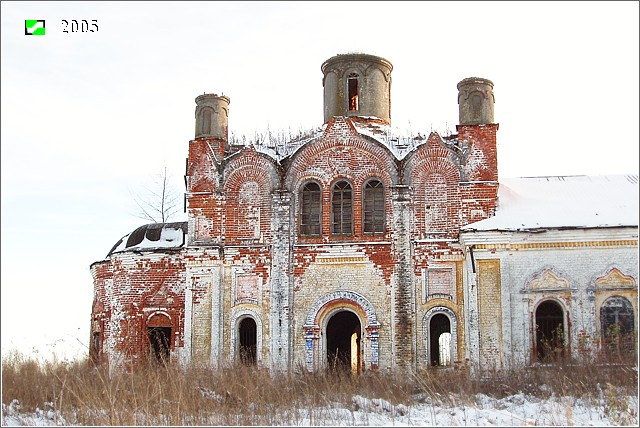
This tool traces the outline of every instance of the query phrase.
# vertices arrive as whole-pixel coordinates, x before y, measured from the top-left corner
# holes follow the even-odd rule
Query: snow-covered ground
[[[282,425],[303,426],[567,426],[638,426],[638,396],[619,396],[614,400],[607,399],[603,394],[598,398],[585,399],[572,397],[552,397],[546,400],[523,394],[515,394],[499,400],[479,393],[474,397],[465,397],[464,402],[457,402],[456,397],[451,396],[447,398],[447,405],[432,404],[428,397],[422,403],[409,406],[399,405],[395,406],[384,400],[353,396],[351,405],[338,404],[314,409],[299,409],[289,413],[287,418],[276,418],[283,421]],[[15,400],[8,405],[2,404],[2,426],[38,426],[71,425],[54,410],[52,403],[47,403],[40,409],[33,413],[22,413],[18,402]]]

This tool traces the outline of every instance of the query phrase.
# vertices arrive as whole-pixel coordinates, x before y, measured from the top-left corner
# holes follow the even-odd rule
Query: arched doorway
[[[451,324],[449,318],[443,314],[437,314],[432,316],[429,323],[430,353],[430,364],[433,366],[445,366],[451,364],[451,349],[450,345],[451,337]]]
[[[632,305],[626,298],[619,296],[612,296],[605,301],[600,309],[600,316],[602,343],[604,349],[607,354],[620,356],[627,353],[631,353],[635,351],[634,319],[634,311]]]
[[[326,331],[327,361],[329,369],[339,369],[355,373],[359,373],[361,369],[361,338],[362,330],[359,318],[353,312],[347,311],[340,311],[332,316],[327,324]]]
[[[250,317],[245,317],[240,322],[238,327],[239,339],[239,358],[242,363],[248,365],[255,365],[257,360],[257,328],[256,321]]]
[[[150,353],[154,356],[156,361],[166,364],[169,360],[171,345],[171,332],[172,334],[171,322],[168,316],[163,314],[157,313],[150,317],[147,323],[147,335],[150,348]]]
[[[559,303],[548,300],[541,303],[535,311],[536,358],[540,362],[549,362],[556,361],[562,357],[564,353],[565,334],[564,331],[564,312]]]

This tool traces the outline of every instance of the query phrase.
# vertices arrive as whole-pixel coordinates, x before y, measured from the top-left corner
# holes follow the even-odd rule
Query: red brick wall
[[[94,277],[94,308],[93,319],[103,326],[102,354],[107,356],[119,354],[124,357],[124,364],[129,365],[144,361],[148,354],[147,320],[158,310],[168,315],[172,323],[171,351],[183,346],[185,265],[179,252],[173,252],[147,252],[140,254],[129,252],[112,254],[110,260],[92,265],[92,273]],[[102,308],[101,312],[96,312],[96,308]]]
[[[260,275],[267,293],[275,286],[270,275],[277,271],[282,274],[274,283],[285,292],[290,283],[295,287],[318,255],[329,250],[325,244],[349,243],[348,251],[364,254],[387,288],[382,294],[386,300],[395,288],[394,309],[381,300],[373,305],[387,305],[386,313],[379,315],[384,329],[389,327],[392,312],[396,313],[396,341],[409,342],[396,345],[396,358],[408,361],[415,357],[410,338],[416,333],[410,321],[417,278],[430,261],[461,254],[455,243],[461,226],[492,216],[495,211],[497,190],[496,125],[458,126],[457,142],[466,149],[456,151],[436,134],[402,160],[397,160],[391,150],[372,138],[358,134],[350,120],[334,116],[321,138],[302,147],[290,157],[278,162],[248,146],[224,157],[224,143],[218,140],[203,138],[190,141],[186,177],[189,226],[188,249],[138,253],[129,252],[113,254],[109,260],[92,264],[95,294],[92,329],[100,332],[103,353],[123,356],[131,363],[144,360],[148,352],[147,320],[158,309],[172,321],[172,351],[183,346],[186,275],[186,263],[221,261],[224,266],[242,265],[248,274]],[[322,190],[322,234],[318,237],[300,237],[298,228],[299,192],[308,179],[318,181]],[[330,234],[331,186],[339,179],[350,181],[353,191],[353,236],[339,236]],[[386,205],[385,233],[365,234],[362,228],[362,193],[365,182],[373,177],[384,184]],[[275,192],[291,192],[292,236],[281,225],[288,225],[288,217],[278,220],[278,230],[272,230]],[[275,264],[270,243],[291,250],[294,280],[290,279],[288,257]],[[313,303],[303,290],[293,290],[298,300],[292,307],[304,312]],[[194,285],[192,305],[198,305],[207,292]],[[278,305],[267,298],[263,303],[264,313],[270,313],[266,305]],[[228,297],[230,284],[221,284]],[[389,334],[381,330],[381,338]]]
[[[222,241],[229,245],[248,244],[270,241],[271,235],[272,200],[271,195],[274,189],[279,186],[279,179],[275,162],[266,156],[257,152],[251,147],[238,152],[228,159],[225,168],[223,187],[226,198],[226,204],[225,208],[226,222],[225,234]],[[255,228],[257,233],[253,233]]]
[[[292,193],[295,213],[299,212],[299,195],[303,185],[309,180],[317,181],[321,185],[322,193],[322,237],[304,237],[299,235],[297,217],[295,234],[299,243],[316,243],[358,241],[386,241],[390,239],[390,233],[392,212],[391,207],[391,189],[397,182],[397,167],[392,153],[382,145],[357,134],[351,122],[339,117],[334,117],[330,121],[322,138],[302,148],[294,154],[286,171],[285,185]],[[362,227],[362,193],[365,182],[371,178],[379,179],[384,184],[386,203],[386,234],[364,234]],[[331,192],[333,184],[340,179],[346,179],[353,187],[353,207],[354,223],[353,236],[339,236],[330,234]]]

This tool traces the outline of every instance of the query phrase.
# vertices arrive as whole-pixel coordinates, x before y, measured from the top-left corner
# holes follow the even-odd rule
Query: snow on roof
[[[351,119],[355,128],[360,134],[371,137],[389,148],[394,155],[398,160],[402,160],[405,156],[418,146],[426,141],[428,137],[418,133],[418,136],[409,135],[407,131],[396,127],[393,127],[374,117],[352,117]]]
[[[183,246],[185,241],[184,236],[187,232],[187,222],[176,222],[172,223],[153,223],[142,226],[121,238],[108,253],[107,257],[114,253],[129,251],[153,250],[160,249],[179,248]]]
[[[606,175],[604,176],[564,176],[509,178],[500,180],[497,205],[495,216],[463,227],[461,231],[481,231],[500,230],[511,231],[547,228],[580,228],[638,226],[638,175]]]
[[[296,136],[289,138],[278,134],[274,135],[270,133],[260,137],[255,141],[250,142],[249,145],[252,145],[256,151],[267,155],[276,160],[279,161],[291,155],[301,147],[311,141],[320,138],[326,129],[326,124],[310,130],[302,131]]]
[[[428,133],[424,134],[419,132],[415,135],[410,135],[409,131],[388,125],[379,118],[372,116],[353,116],[348,118],[353,124],[358,133],[372,138],[389,148],[399,161],[417,147],[427,141]],[[321,138],[327,127],[326,123],[311,130],[301,131],[295,136],[286,136],[281,132],[273,134],[269,132],[264,135],[257,135],[253,141],[239,143],[238,139],[234,143],[237,147],[248,146],[253,146],[257,152],[265,154],[278,161],[290,156],[303,146],[310,142]]]

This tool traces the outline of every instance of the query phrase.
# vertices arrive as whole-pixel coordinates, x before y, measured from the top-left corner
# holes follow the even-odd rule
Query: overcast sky
[[[131,192],[140,192],[166,164],[177,190],[182,192],[188,142],[194,135],[195,97],[203,93],[223,93],[230,98],[229,132],[250,136],[265,129],[298,131],[323,125],[322,62],[338,53],[361,52],[381,56],[392,62],[392,125],[418,133],[454,131],[458,120],[457,83],[465,77],[484,77],[494,82],[500,177],[586,174],[590,175],[638,173],[639,2],[409,2],[1,2],[1,227],[1,339],[3,356],[10,348],[62,357],[86,351],[93,292],[89,264],[102,259],[119,238],[146,222],[136,217]],[[97,20],[98,32],[63,32],[63,20]],[[25,19],[44,19],[46,36],[25,36]]]

